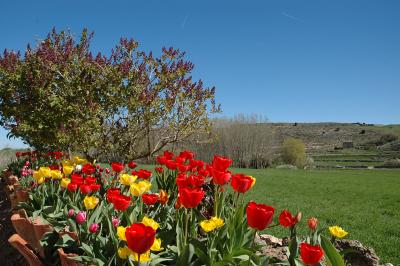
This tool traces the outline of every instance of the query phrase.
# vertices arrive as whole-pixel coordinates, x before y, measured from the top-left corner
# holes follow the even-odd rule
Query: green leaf
[[[345,263],[343,259],[339,253],[336,249],[332,244],[329,239],[324,236],[321,235],[321,246],[324,251],[325,255],[326,258],[329,264],[333,266],[345,266]]]

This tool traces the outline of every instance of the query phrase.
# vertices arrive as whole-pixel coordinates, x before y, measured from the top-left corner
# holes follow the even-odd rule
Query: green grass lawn
[[[400,263],[400,171],[392,170],[300,170],[270,169],[256,170],[250,169],[234,169],[234,172],[243,172],[258,178],[255,186],[247,195],[248,199],[252,199],[259,203],[263,203],[276,207],[277,218],[281,209],[287,208],[294,213],[300,210],[303,214],[302,228],[307,229],[306,221],[308,217],[313,216],[318,218],[320,226],[339,225],[349,232],[348,238],[360,240],[363,244],[373,247],[381,259],[381,263],[390,262],[396,265]],[[275,227],[265,232],[278,236],[285,236],[289,233],[280,227]]]

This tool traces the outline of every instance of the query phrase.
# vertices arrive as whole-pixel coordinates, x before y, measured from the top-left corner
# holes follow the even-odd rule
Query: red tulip
[[[186,208],[194,208],[198,206],[203,198],[204,197],[205,193],[202,189],[198,188],[193,188],[195,189],[189,188],[179,188],[179,200],[182,205]]]
[[[60,168],[60,166],[58,165],[52,165],[48,167],[52,170],[59,170]]]
[[[119,195],[115,195],[111,197],[111,201],[113,204],[115,209],[120,211],[124,211],[129,207],[131,202],[131,197],[129,196]]]
[[[192,160],[194,157],[194,153],[190,151],[186,150],[184,151],[182,151],[179,155],[179,157],[183,158],[187,160]]]
[[[72,173],[71,179],[71,183],[74,183],[80,185],[84,183],[84,179],[81,175],[74,173],[73,175]]]
[[[284,227],[290,227],[294,226],[297,222],[297,221],[296,217],[292,215],[289,211],[285,210],[283,210],[279,217],[279,223]]]
[[[81,172],[87,175],[93,175],[91,174],[95,173],[96,169],[95,166],[94,166],[90,164],[85,164],[82,168]]]
[[[226,171],[229,166],[231,165],[232,161],[232,160],[226,157],[219,156],[215,155],[213,159],[212,165],[214,169],[219,171],[222,172]]]
[[[258,204],[252,201],[251,201],[246,208],[247,220],[249,227],[254,228],[261,231],[265,229],[272,221],[275,209],[273,207],[262,204]]]
[[[152,176],[152,172],[144,169],[140,169],[137,173],[138,178],[145,179],[147,180],[148,179]]]
[[[178,164],[177,166],[179,171],[182,172],[186,172],[190,170],[191,168],[191,166],[190,165]]]
[[[176,183],[179,188],[181,188],[188,187],[189,185],[189,179],[188,179],[186,174],[182,173],[179,173],[176,178]]]
[[[84,183],[89,185],[91,184],[95,184],[97,181],[98,180],[94,177],[89,176],[84,179]]]
[[[109,188],[107,191],[107,196],[106,194],[107,200],[107,201],[111,203],[112,201],[113,203],[113,198],[118,195],[120,195],[120,190],[116,188]]]
[[[234,174],[236,175],[232,175],[232,180],[231,185],[234,190],[240,193],[244,193],[248,191],[251,187],[254,181],[250,176],[247,176],[243,174]]]
[[[112,170],[117,173],[118,173],[124,170],[125,167],[123,163],[116,162],[112,162],[114,163],[111,163]]]
[[[162,172],[163,174],[164,169],[161,167],[157,167],[156,166],[155,171],[161,174]]]
[[[185,162],[185,158],[179,157],[179,156],[175,158],[175,162],[177,165],[182,164],[186,163]]]
[[[175,170],[177,169],[177,165],[178,165],[176,162],[171,160],[167,160],[165,164],[167,168],[171,170]]]
[[[78,188],[78,184],[74,183],[70,182],[72,183],[69,183],[67,187],[68,191],[73,192],[75,192]]]
[[[166,159],[168,160],[172,160],[174,156],[174,153],[171,152],[167,150],[163,152],[165,153],[163,154]]]
[[[168,159],[164,156],[157,156],[156,161],[157,159],[157,162],[161,165],[165,165],[167,160]]]
[[[128,164],[128,167],[131,169],[133,169],[137,167],[137,165],[134,161],[130,161]]]
[[[135,223],[130,226],[126,228],[125,236],[126,236],[128,247],[133,251],[139,254],[142,254],[148,251],[154,243],[156,231],[151,227],[145,225],[141,223]]]
[[[229,171],[223,172],[213,169],[212,174],[212,180],[214,184],[223,185],[227,184],[230,180],[231,178],[231,174]]]
[[[312,217],[310,218],[309,218],[307,222],[309,227],[311,230],[315,230],[316,229],[318,224],[318,220],[316,218]]]
[[[91,193],[91,189],[90,185],[85,184],[81,184],[79,188],[82,194],[87,194]]]
[[[305,243],[301,243],[300,246],[300,255],[303,262],[308,265],[315,265],[320,261],[324,254],[323,250],[322,249],[319,245],[315,245],[315,246]]]
[[[199,176],[191,174],[188,179],[189,179],[189,183],[191,187],[196,188],[194,187],[199,187],[203,186],[205,182],[205,178],[204,177],[199,175]]]
[[[89,185],[92,192],[96,192],[100,190],[101,185],[99,184],[91,184]]]
[[[159,200],[159,196],[156,194],[143,194],[142,197],[143,202],[147,205],[150,206],[154,205]]]

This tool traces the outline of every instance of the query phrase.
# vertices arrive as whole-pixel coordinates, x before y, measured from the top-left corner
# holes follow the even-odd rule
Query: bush
[[[281,155],[282,159],[286,164],[290,164],[295,165],[300,168],[304,168],[307,159],[306,154],[305,145],[302,140],[293,138],[289,138],[283,141],[282,153]]]
[[[400,159],[388,159],[390,160],[386,160],[383,164],[382,167],[385,168],[400,168]]]

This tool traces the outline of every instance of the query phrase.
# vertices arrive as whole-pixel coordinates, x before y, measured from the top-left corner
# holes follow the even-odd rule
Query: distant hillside
[[[279,148],[284,139],[291,137],[302,139],[305,142],[308,152],[312,153],[316,152],[331,151],[342,147],[344,142],[352,143],[354,147],[361,147],[368,143],[372,143],[389,134],[400,136],[400,125],[370,125],[358,123],[351,124],[347,123],[269,123],[270,126],[275,138],[275,148]]]

